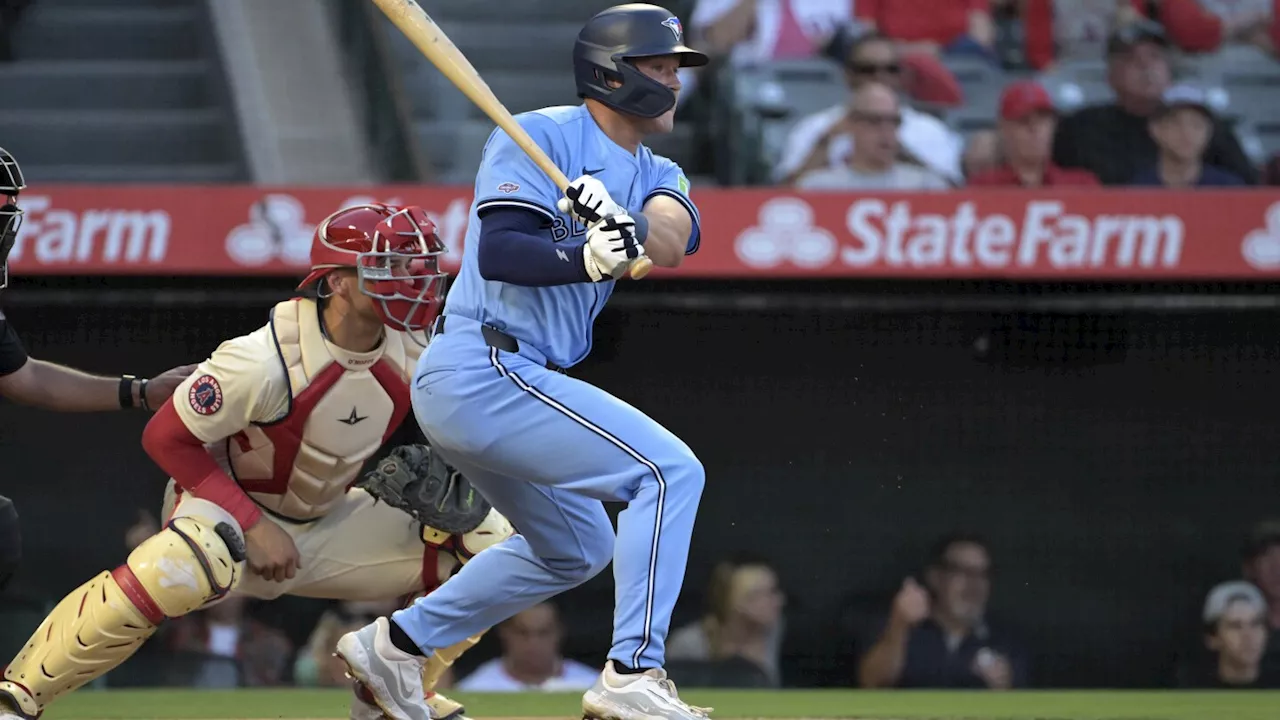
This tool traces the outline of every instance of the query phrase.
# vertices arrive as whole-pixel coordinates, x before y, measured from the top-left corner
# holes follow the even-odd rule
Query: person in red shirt
[[[1053,139],[1057,122],[1057,114],[1052,99],[1042,85],[1032,80],[1015,81],[1006,87],[1001,97],[1000,110],[999,133],[1004,162],[1001,166],[970,179],[970,186],[1013,186],[1030,187],[1053,186],[1096,186],[1100,184],[1096,176],[1088,171],[1056,167],[1051,160]]]
[[[996,30],[990,7],[990,0],[858,0],[855,6],[855,13],[860,20],[873,26],[881,33],[902,43],[902,52],[907,53],[926,51],[933,54],[975,55],[995,60],[994,50]]]

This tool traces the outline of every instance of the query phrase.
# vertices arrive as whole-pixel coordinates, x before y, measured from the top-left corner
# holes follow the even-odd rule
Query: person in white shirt
[[[855,142],[852,152],[843,165],[812,170],[799,177],[796,188],[810,190],[897,190],[901,191],[946,190],[951,187],[946,180],[929,169],[901,161],[901,147],[898,135],[903,119],[897,95],[888,85],[873,82],[858,89],[851,107],[848,123]]]
[[[555,605],[544,602],[514,616],[497,627],[496,631],[503,649],[501,656],[484,663],[457,684],[458,690],[474,692],[569,691],[584,691],[594,684],[601,670],[563,657],[560,648],[563,638],[563,631]]]
[[[698,46],[715,59],[725,58],[731,67],[744,67],[779,60],[810,58],[820,53],[839,28],[854,23],[854,0],[698,0],[690,17],[691,32],[698,38]],[[681,101],[691,96],[702,68],[682,68],[680,76],[684,90],[680,95]]]
[[[774,172],[774,180],[780,184],[791,185],[801,176],[813,170],[845,166],[854,149],[854,135],[851,130],[851,102],[861,88],[871,83],[880,83],[900,94],[903,70],[899,50],[891,39],[872,32],[861,36],[849,44],[846,65],[846,78],[851,90],[850,98],[823,111],[802,118],[790,130]],[[938,118],[900,103],[901,122],[896,132],[902,151],[922,165],[953,184],[962,184],[961,158],[964,147],[964,139]]]

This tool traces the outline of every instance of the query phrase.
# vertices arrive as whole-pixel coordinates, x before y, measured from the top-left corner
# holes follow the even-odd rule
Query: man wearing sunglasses
[[[950,186],[946,180],[926,168],[907,160],[912,159],[903,150],[898,136],[903,122],[902,110],[894,89],[879,83],[872,83],[861,88],[855,96],[847,120],[854,143],[852,152],[841,166],[816,169],[801,176],[796,182],[796,188],[814,190],[893,190],[902,191],[947,190]]]
[[[854,143],[850,113],[850,102],[860,89],[871,83],[882,83],[901,95],[902,89],[903,63],[896,45],[890,38],[869,31],[849,42],[844,53],[845,75],[851,97],[825,110],[801,119],[789,131],[780,160],[774,171],[775,180],[781,184],[792,185],[800,176],[813,170],[843,166],[852,153]],[[935,173],[956,184],[961,180],[960,159],[963,148],[963,139],[936,117],[901,103],[902,121],[896,134],[904,152]]]

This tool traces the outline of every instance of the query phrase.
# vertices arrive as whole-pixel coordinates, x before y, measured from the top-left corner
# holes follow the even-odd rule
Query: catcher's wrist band
[[[118,394],[119,401],[121,409],[130,409],[136,406],[132,394],[133,383],[137,378],[131,375],[122,375],[119,383]]]

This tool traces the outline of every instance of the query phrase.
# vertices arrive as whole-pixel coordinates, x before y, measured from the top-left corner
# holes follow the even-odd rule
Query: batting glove
[[[570,213],[589,228],[608,216],[626,214],[626,209],[618,205],[610,196],[603,183],[590,175],[583,175],[571,183],[565,190],[565,197],[558,200],[557,205],[561,212]]]
[[[600,282],[610,279],[617,279],[629,267],[630,262],[644,254],[644,249],[636,235],[636,220],[625,214],[606,216],[602,221],[588,229],[586,242],[583,247],[583,261],[586,272],[593,282]]]

